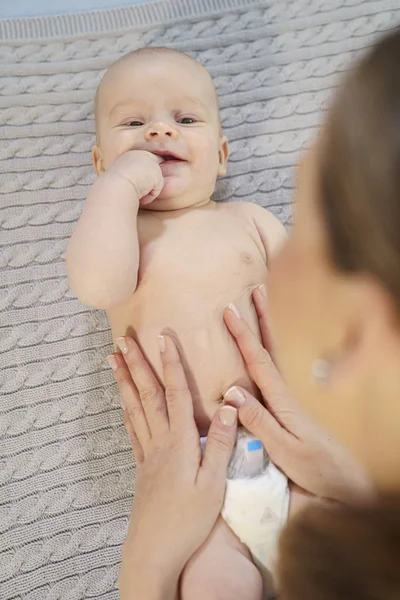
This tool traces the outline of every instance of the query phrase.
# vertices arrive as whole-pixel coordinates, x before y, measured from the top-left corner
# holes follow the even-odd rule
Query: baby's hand
[[[109,169],[107,173],[111,173],[128,181],[133,187],[141,206],[149,204],[158,197],[162,190],[164,185],[164,179],[159,165],[163,162],[163,158],[146,151],[138,150],[132,150],[125,153],[118,157]]]

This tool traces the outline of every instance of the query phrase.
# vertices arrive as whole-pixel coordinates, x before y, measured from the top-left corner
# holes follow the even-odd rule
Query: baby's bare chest
[[[163,220],[144,218],[138,224],[140,255],[138,287],[146,285],[160,285],[173,281],[180,289],[185,288],[217,289],[231,284],[235,286],[246,285],[254,278],[265,271],[265,256],[261,242],[256,231],[246,222],[230,216],[223,218],[215,213],[195,218],[175,218]]]

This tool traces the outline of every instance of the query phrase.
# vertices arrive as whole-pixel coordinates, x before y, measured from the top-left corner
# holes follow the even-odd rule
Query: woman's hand
[[[349,502],[371,492],[371,484],[363,470],[345,450],[340,444],[331,439],[327,433],[309,419],[291,397],[268,352],[260,343],[256,336],[239,314],[236,308],[232,306],[224,312],[225,323],[238,345],[248,369],[250,375],[260,390],[265,402],[265,407],[243,388],[231,388],[224,396],[226,402],[237,407],[239,412],[239,419],[246,428],[260,439],[276,465],[294,482],[307,491],[315,495],[345,502]],[[258,289],[252,294],[258,316],[264,346],[268,348],[268,330],[266,314],[266,302],[263,292]]]
[[[236,438],[237,410],[232,407],[220,407],[211,424],[203,458],[199,436],[194,420],[192,399],[176,347],[168,336],[159,336],[165,386],[164,391],[133,338],[120,338],[118,342],[123,354],[109,357],[123,399],[124,421],[130,437],[136,459],[136,489],[127,539],[124,545],[120,584],[121,598],[140,598],[142,592],[146,598],[173,598],[180,574],[188,560],[209,535],[221,511],[225,490],[227,468]]]

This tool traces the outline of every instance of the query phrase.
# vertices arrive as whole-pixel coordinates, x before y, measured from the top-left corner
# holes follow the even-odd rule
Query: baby
[[[216,203],[210,199],[218,176],[224,175],[229,151],[226,137],[222,135],[217,95],[210,75],[197,61],[180,52],[163,48],[147,48],[125,55],[108,69],[97,90],[95,104],[97,142],[92,151],[94,167],[98,177],[90,190],[81,216],[68,246],[67,265],[70,286],[79,298],[90,306],[106,310],[116,343],[124,353],[124,341],[120,336],[133,335],[161,378],[161,365],[157,336],[162,332],[172,336],[179,346],[193,398],[195,417],[200,433],[205,436],[211,419],[229,387],[238,384],[257,394],[237,348],[224,326],[222,312],[233,301],[243,316],[259,331],[252,303],[252,291],[267,280],[268,262],[285,237],[284,227],[268,211],[252,203]],[[255,548],[254,540],[272,515],[279,526],[286,515],[288,496],[286,478],[270,464],[265,475],[265,457],[256,441],[242,448],[244,453],[255,450],[262,465],[257,472],[264,474],[247,482],[262,480],[262,512],[257,512],[257,491],[242,494],[238,479],[229,481],[223,515],[237,534],[221,519],[209,540],[189,564],[182,578],[181,593],[184,600],[262,598],[262,579],[251,558],[262,568],[265,564],[262,548]],[[274,497],[276,508],[268,507],[271,484],[277,492]],[[251,496],[253,504],[246,514],[245,498]],[[276,542],[276,524],[269,535]],[[245,518],[253,518],[249,526]]]

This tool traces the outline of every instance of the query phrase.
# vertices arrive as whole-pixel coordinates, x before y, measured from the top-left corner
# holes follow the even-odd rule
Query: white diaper
[[[222,516],[241,541],[249,548],[254,560],[262,575],[264,583],[264,599],[274,598],[276,594],[273,583],[277,554],[277,545],[280,532],[287,520],[289,504],[289,495],[288,480],[278,468],[270,462],[269,457],[259,440],[240,427],[236,446],[229,467],[224,505],[222,511]]]

